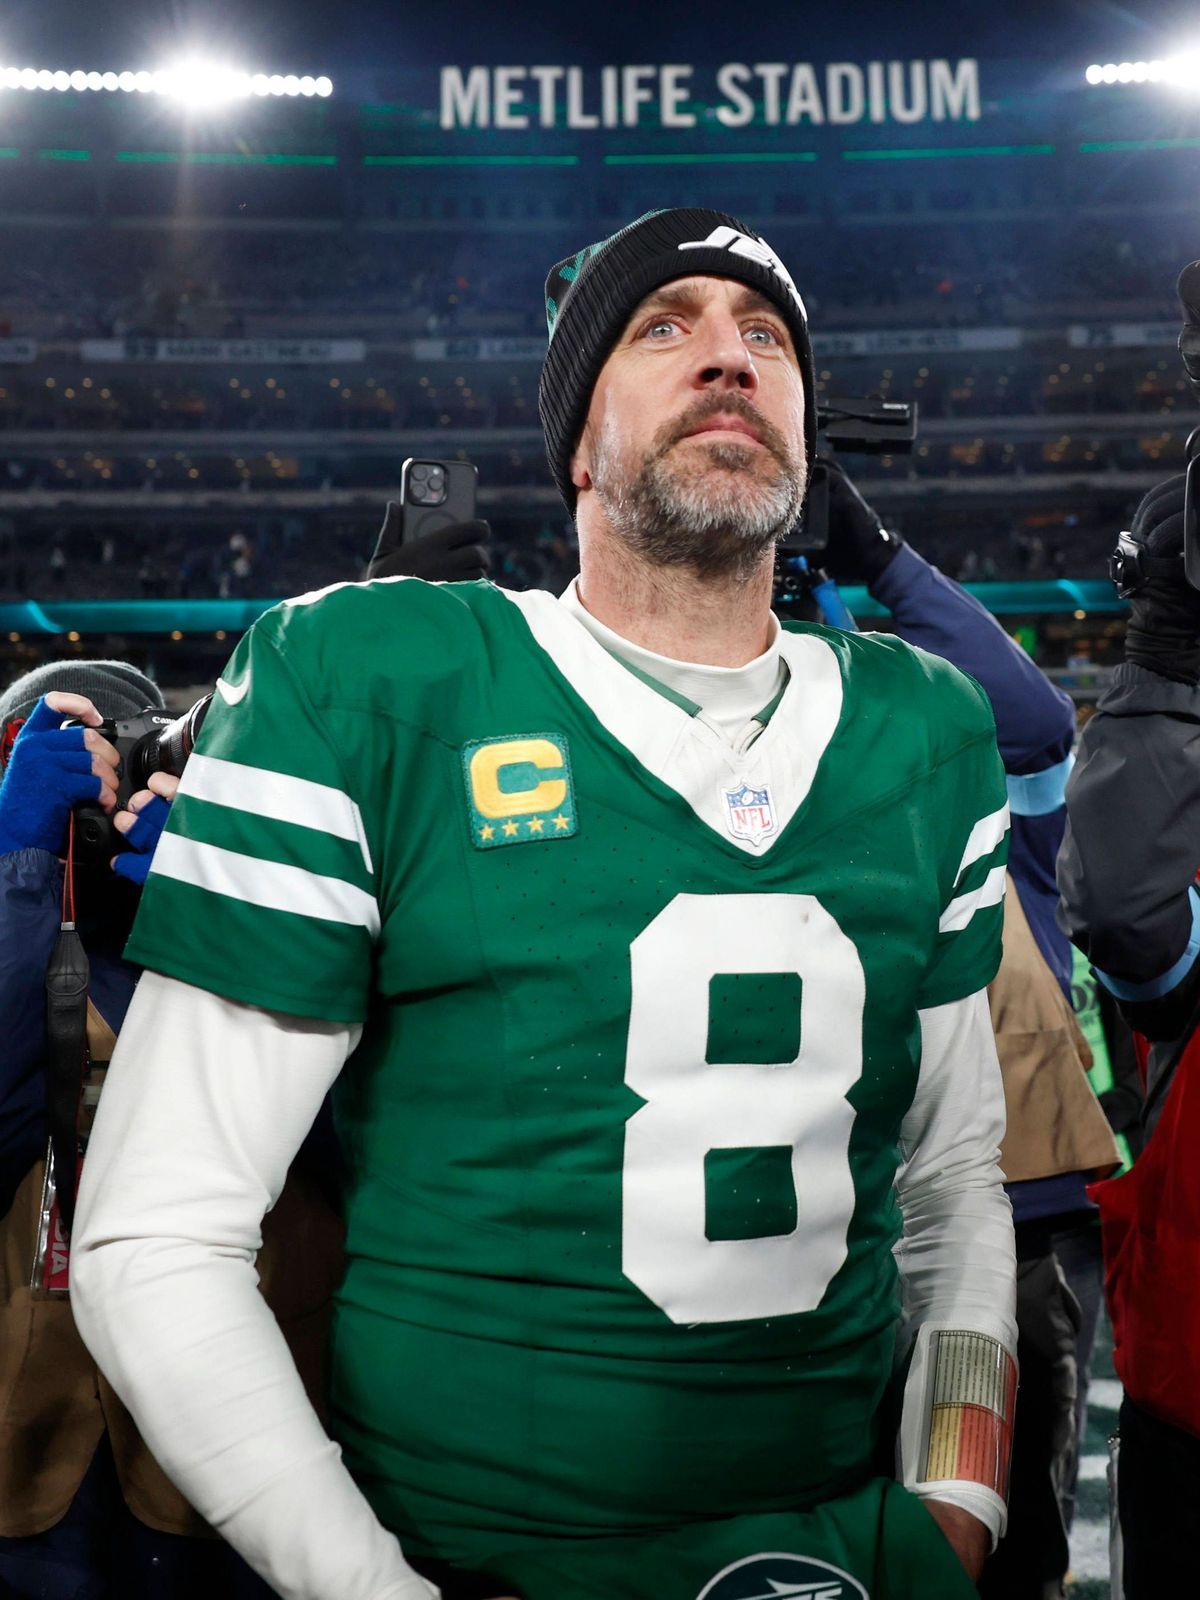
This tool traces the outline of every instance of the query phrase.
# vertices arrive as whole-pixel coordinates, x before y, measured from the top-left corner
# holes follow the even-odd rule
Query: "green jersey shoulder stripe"
[[[374,873],[360,807],[350,796],[332,786],[235,761],[194,753],[189,759],[182,788],[185,795],[259,817],[305,826],[358,844],[367,873]]]
[[[942,934],[959,932],[969,924],[977,912],[1002,902],[1005,891],[1006,866],[1001,864],[991,869],[980,885],[951,900],[939,918],[938,931]]]
[[[374,896],[345,881],[291,865],[270,861],[170,833],[164,833],[155,852],[150,873],[184,882],[232,900],[332,922],[365,927],[374,939],[380,931],[380,913]]]
[[[973,826],[955,877],[956,886],[970,866],[992,853],[1001,842],[1009,830],[1010,820],[1009,808],[1007,804],[982,818]]]

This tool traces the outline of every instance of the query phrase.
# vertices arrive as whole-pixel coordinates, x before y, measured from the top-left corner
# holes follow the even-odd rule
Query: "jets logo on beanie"
[[[769,244],[732,216],[704,208],[680,208],[649,213],[604,241],[589,246],[551,268],[545,289],[550,342],[539,385],[539,408],[551,472],[569,510],[574,511],[576,492],[570,477],[570,461],[585,420],[595,382],[613,346],[635,308],[646,295],[669,281],[698,274],[736,280],[766,295],[778,308],[792,337],[804,387],[806,457],[811,466],[816,444],[816,409],[812,354],[804,303],[788,271]]]

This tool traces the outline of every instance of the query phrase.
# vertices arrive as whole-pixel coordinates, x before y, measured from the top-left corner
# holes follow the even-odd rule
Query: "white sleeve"
[[[985,990],[964,999],[920,1012],[922,1055],[917,1092],[901,1129],[901,1165],[895,1178],[904,1231],[895,1251],[901,1279],[902,1319],[901,1353],[906,1355],[922,1325],[935,1323],[983,1333],[1016,1355],[1015,1248],[1010,1205],[997,1159],[1006,1121],[1002,1081]],[[1002,1521],[991,1495],[958,1487],[918,1493],[957,1504],[984,1520],[998,1537]]]
[[[110,1066],[84,1165],[71,1258],[71,1302],[81,1336],[133,1415],[154,1456],[190,1502],[286,1600],[426,1600],[437,1592],[413,1572],[351,1478],[307,1398],[282,1334],[256,1284],[261,1218],[279,1197],[290,1164],[361,1029],[274,1014],[236,1003],[149,971],[139,981]]]

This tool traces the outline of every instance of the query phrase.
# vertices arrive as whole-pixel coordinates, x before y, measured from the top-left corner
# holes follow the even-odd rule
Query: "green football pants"
[[[874,1479],[854,1492],[805,1512],[750,1515],[696,1524],[677,1531],[628,1537],[545,1541],[498,1552],[476,1562],[460,1589],[451,1568],[429,1571],[442,1585],[446,1600],[495,1594],[516,1595],[521,1600],[972,1600],[977,1592],[937,1525],[918,1499],[891,1480]]]

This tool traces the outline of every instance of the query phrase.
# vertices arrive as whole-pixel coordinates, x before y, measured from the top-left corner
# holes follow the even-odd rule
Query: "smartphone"
[[[469,462],[408,458],[403,463],[401,471],[401,496],[399,505],[389,501],[384,523],[371,559],[371,567],[399,547],[452,524],[473,521],[476,515],[477,468]]]

